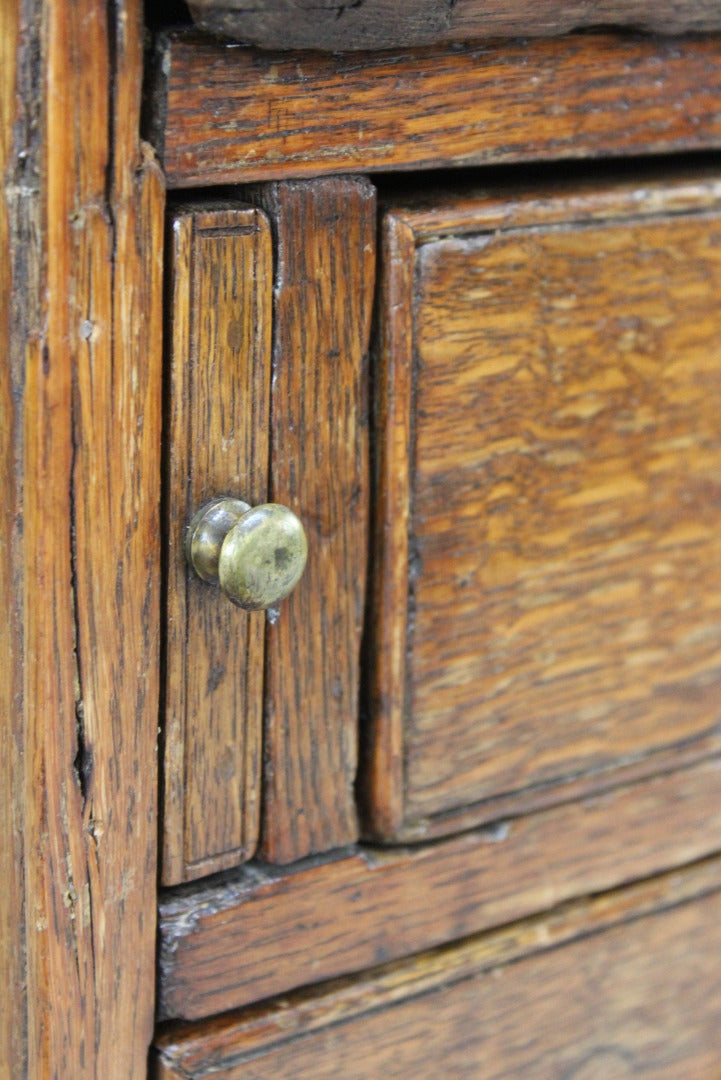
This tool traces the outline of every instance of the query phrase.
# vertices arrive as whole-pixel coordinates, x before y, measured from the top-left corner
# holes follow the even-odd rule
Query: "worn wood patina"
[[[339,51],[385,49],[496,37],[551,36],[586,27],[612,26],[633,28],[671,34],[706,31],[721,27],[721,10],[716,0],[608,0],[593,3],[582,0],[400,0],[357,0],[343,4],[335,0],[257,0],[251,6],[242,0],[190,0],[189,7],[198,25],[207,31],[272,49],[311,49]]]

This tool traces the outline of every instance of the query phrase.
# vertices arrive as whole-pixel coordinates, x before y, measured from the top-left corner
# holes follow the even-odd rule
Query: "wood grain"
[[[716,419],[721,395],[716,299],[721,282],[718,179],[649,183],[504,200],[483,195],[449,202],[449,220],[424,197],[417,222],[410,207],[387,213],[379,380],[379,467],[375,604],[370,615],[374,670],[366,808],[374,835],[425,835],[456,830],[455,810],[466,824],[528,809],[529,801],[568,798],[564,785],[584,778],[599,788],[615,769],[668,768],[674,752],[705,754],[718,738],[721,599],[710,572],[721,559],[718,480],[721,458]]]
[[[169,375],[166,523],[168,558],[163,838],[163,883],[173,884],[242,863],[254,853],[258,841],[263,697],[264,614],[244,612],[231,604],[216,588],[201,581],[188,566],[184,549],[186,528],[195,511],[216,495],[233,495],[252,505],[267,502],[268,484],[273,262],[269,222],[259,209],[229,204],[200,204],[173,212],[170,263],[172,340]]]
[[[428,49],[412,54],[380,53],[355,57],[267,55],[182,33],[160,40],[154,100],[153,141],[160,151],[170,187],[240,182],[337,172],[370,171],[656,153],[717,147],[721,144],[721,115],[717,106],[721,82],[721,55],[717,38],[665,40],[604,35],[581,35],[558,40]]]
[[[273,221],[276,255],[271,426],[271,494],[274,501],[290,507],[303,521],[308,539],[308,564],[298,587],[267,621],[263,804],[261,855],[268,861],[282,863],[353,842],[358,834],[353,785],[357,766],[360,644],[364,609],[368,530],[368,479],[367,354],[375,268],[375,189],[363,179],[344,178],[270,185],[248,191]]]
[[[369,0],[339,6],[336,0],[323,0],[310,6],[302,0],[261,0],[249,8],[231,0],[190,0],[189,8],[197,25],[203,30],[272,49],[315,49],[337,51],[384,49],[503,36],[548,36],[590,26],[634,27],[673,34],[721,29],[721,13],[715,0],[662,0],[650,5],[644,0],[597,0],[592,5],[566,0],[472,0],[459,4],[441,0]]]
[[[544,1076],[612,1076],[629,1077],[637,1067],[643,1075],[711,1077],[721,1005],[718,967],[704,941],[713,948],[721,906],[718,862],[711,862],[616,892],[567,905],[552,913],[364,974],[357,980],[341,980],[209,1022],[170,1026],[155,1039],[158,1080],[216,1075],[226,1080],[276,1075],[374,1077],[381,1075],[460,1076]],[[692,995],[679,1009],[674,999],[681,988]]]
[[[14,776],[1,799],[14,798],[15,837],[8,847],[11,866],[3,885],[24,890],[25,910],[12,909],[11,960],[4,997],[17,995],[16,1028],[8,1044],[0,1043],[3,1075],[118,1080],[143,1075],[153,1024],[156,850],[159,581],[159,507],[163,180],[150,152],[137,141],[143,51],[140,9],[132,0],[105,5],[61,2],[24,4],[21,17],[4,5],[19,34],[12,161],[5,193],[11,239],[12,335],[2,397],[10,461],[8,517],[2,518],[11,596],[9,627],[17,637],[6,668],[13,709],[1,712]]]
[[[186,886],[163,897],[160,904],[159,1016],[203,1018],[331,977],[348,974],[547,910],[571,898],[602,891],[700,859],[721,850],[721,807],[718,795],[721,761],[717,758],[693,767],[433,844],[393,851],[364,848],[349,856],[301,864],[283,871],[250,866],[234,872],[219,884]]]

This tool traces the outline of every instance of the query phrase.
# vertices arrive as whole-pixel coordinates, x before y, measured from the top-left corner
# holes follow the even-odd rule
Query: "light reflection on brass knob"
[[[247,610],[267,609],[275,605],[295,588],[303,572],[307,557],[307,542],[302,524],[293,512],[278,504],[265,504],[252,508],[240,499],[219,497],[210,501],[195,514],[190,524],[186,539],[186,554],[196,573],[205,581],[218,585],[233,603]]]

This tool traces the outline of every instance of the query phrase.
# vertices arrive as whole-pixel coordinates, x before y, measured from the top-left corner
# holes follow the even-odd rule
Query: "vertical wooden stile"
[[[271,862],[283,863],[353,842],[358,834],[353,787],[356,774],[360,644],[365,597],[368,507],[367,354],[375,268],[375,190],[369,182],[355,178],[283,182],[252,189],[248,196],[264,209],[273,222],[276,251],[271,439],[271,498],[289,507],[303,520],[309,543],[308,565],[298,588],[267,620],[263,818],[260,853]]]
[[[154,1011],[158,670],[160,564],[159,525],[163,178],[152,153],[138,138],[142,68],[142,11],[136,0],[35,3],[3,5],[2,116],[2,220],[3,280],[2,338],[10,328],[0,391],[3,434],[3,516],[0,533],[9,616],[0,648],[3,669],[2,756],[11,773],[0,799],[11,804],[12,843],[2,845],[2,880],[10,903],[0,920],[10,928],[6,994],[9,1022],[0,1021],[0,1076],[119,1080],[144,1076]],[[17,66],[5,63],[5,46],[17,54]]]

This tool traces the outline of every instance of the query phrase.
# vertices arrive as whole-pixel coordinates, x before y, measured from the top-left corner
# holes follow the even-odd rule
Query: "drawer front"
[[[269,1080],[377,1080],[380,1076],[464,1080],[629,1080],[640,1075],[649,1080],[717,1080],[721,1025],[721,907],[718,866],[712,862],[613,894],[607,894],[402,963],[372,971],[356,980],[340,980],[205,1023],[170,1027],[156,1041],[158,1079]]]
[[[376,413],[378,452],[371,692],[367,766],[362,785],[370,831],[385,838],[443,832],[665,768],[681,758],[710,751],[718,737],[721,664],[721,333],[717,316],[721,276],[721,185],[707,180],[492,198],[474,195],[385,210]]]

